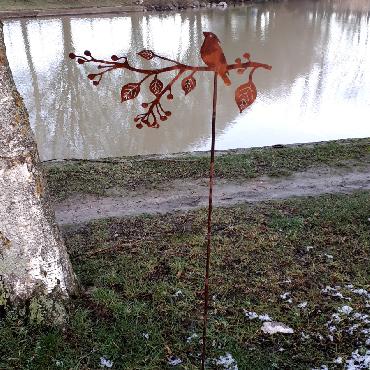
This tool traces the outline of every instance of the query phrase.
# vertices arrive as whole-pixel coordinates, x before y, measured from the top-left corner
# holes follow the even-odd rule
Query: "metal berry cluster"
[[[131,65],[125,56],[120,57],[116,55],[112,55],[110,60],[104,60],[93,57],[90,51],[86,50],[83,55],[68,54],[71,59],[76,59],[79,64],[91,63],[98,64],[97,69],[101,71],[87,76],[92,82],[95,87],[99,85],[105,73],[110,72],[116,69],[124,69],[144,75],[144,77],[138,82],[131,82],[124,85],[121,89],[121,102],[123,102],[137,98],[145,81],[150,80],[149,86],[149,90],[153,95],[153,100],[140,104],[146,111],[137,115],[134,119],[137,128],[141,129],[145,125],[151,128],[160,128],[160,122],[166,121],[171,115],[171,111],[165,109],[162,104],[162,99],[164,96],[169,100],[173,100],[172,88],[175,82],[184,75],[181,81],[181,87],[186,96],[197,87],[197,82],[194,76],[197,72],[215,72],[215,68],[211,66],[190,66],[162,56],[158,55],[151,50],[143,50],[138,53],[139,56],[148,61],[154,58],[158,58],[171,63],[170,66],[157,69],[147,69],[137,68]],[[227,65],[227,70],[237,70],[238,74],[243,74],[248,68],[252,68],[249,74],[248,81],[237,88],[235,92],[235,100],[241,112],[253,103],[257,95],[257,91],[252,79],[254,71],[258,68],[272,69],[269,65],[254,62],[250,61],[250,54],[246,53],[242,55],[245,60],[243,63],[241,58],[236,59],[234,64]],[[174,76],[166,86],[159,77],[159,76],[172,71],[176,72],[175,77]]]

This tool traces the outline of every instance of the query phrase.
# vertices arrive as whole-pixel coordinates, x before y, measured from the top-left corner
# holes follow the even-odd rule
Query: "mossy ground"
[[[95,161],[65,161],[58,163],[45,163],[45,169],[47,174],[48,184],[54,199],[61,200],[73,194],[93,194],[104,195],[113,188],[121,188],[129,190],[134,190],[139,187],[153,187],[158,184],[177,179],[196,179],[208,177],[209,165],[209,156],[199,156],[189,155],[163,159],[149,159],[133,157],[127,157],[123,159],[109,159],[103,162]],[[370,161],[370,140],[367,138],[342,141],[333,141],[325,143],[278,148],[269,147],[265,148],[255,148],[243,153],[229,153],[216,156],[215,173],[217,177],[228,179],[248,179],[263,175],[276,176],[283,176],[288,175],[295,171],[303,171],[314,166],[351,166]]]
[[[215,210],[214,217],[208,358],[215,359],[230,352],[237,362],[239,369],[306,369],[326,364],[331,369],[344,368],[331,362],[340,355],[344,360],[356,349],[365,351],[365,324],[360,322],[351,335],[348,331],[355,322],[353,316],[344,316],[331,334],[326,324],[341,306],[350,305],[356,313],[369,313],[365,298],[344,287],[350,283],[355,287],[369,290],[370,264],[370,192],[360,192],[349,195],[334,195],[240,206]],[[183,360],[178,369],[199,369],[199,339],[186,340],[194,334],[201,335],[201,321],[206,215],[205,209],[199,211],[158,216],[145,216],[121,220],[111,219],[63,229],[74,267],[85,291],[84,295],[72,301],[69,324],[64,330],[28,325],[16,318],[3,319],[0,324],[0,369],[98,369],[102,355],[112,361],[115,369],[160,369],[175,368],[168,364],[168,358],[173,355]],[[294,328],[295,334],[267,336],[260,331],[261,323],[258,319],[250,320],[245,316],[244,309],[269,316]],[[321,291],[327,286],[335,287],[345,298]],[[287,292],[291,292],[292,304],[280,297]],[[299,309],[298,304],[306,301],[308,306]],[[214,362],[209,362],[209,369],[217,368]]]

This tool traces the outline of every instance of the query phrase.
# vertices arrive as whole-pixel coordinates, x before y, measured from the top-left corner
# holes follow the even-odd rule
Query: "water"
[[[141,80],[139,75],[118,70],[108,74],[97,88],[85,76],[95,70],[91,65],[79,66],[67,56],[70,52],[81,53],[88,48],[96,57],[109,58],[112,54],[127,55],[132,63],[140,67],[165,66],[167,62],[152,60],[152,65],[135,54],[142,49],[154,49],[157,54],[189,64],[202,64],[198,51],[203,41],[203,30],[212,31],[218,35],[229,63],[247,51],[251,53],[251,60],[272,64],[272,71],[257,70],[254,78],[258,91],[257,101],[240,115],[234,100],[234,90],[247,78],[232,72],[232,87],[225,87],[220,79],[216,149],[223,149],[370,136],[370,24],[370,6],[367,0],[348,1],[338,0],[289,0],[284,2],[224,9],[208,9],[176,13],[138,13],[130,16],[70,17],[6,21],[4,30],[7,52],[16,83],[25,100],[42,159],[63,158],[88,158],[201,150],[209,150],[210,134],[212,75],[196,73],[197,88],[186,97],[177,83],[173,91],[174,100],[163,99],[165,110],[172,110],[172,116],[157,129],[137,129],[133,121],[134,116],[143,111],[141,103],[149,100],[148,87],[142,89],[143,95],[134,101],[120,103],[120,89],[123,84]],[[174,75],[160,78],[165,82]]]

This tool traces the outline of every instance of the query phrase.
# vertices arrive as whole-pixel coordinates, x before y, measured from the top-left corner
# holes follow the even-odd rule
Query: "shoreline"
[[[189,152],[166,155],[158,155],[99,159],[95,160],[70,160],[43,162],[55,207],[57,223],[61,226],[72,224],[83,224],[96,220],[111,218],[125,218],[135,216],[181,213],[191,211],[206,207],[208,199],[208,180],[209,152]],[[214,201],[217,207],[224,207],[309,196],[316,197],[326,194],[350,194],[357,191],[370,191],[370,139],[360,139],[286,145],[277,145],[270,147],[217,151]]]
[[[49,166],[68,163],[69,162],[109,163],[129,162],[134,161],[136,162],[147,161],[179,160],[193,158],[208,158],[210,154],[209,150],[204,151],[193,151],[172,153],[160,154],[150,154],[126,156],[113,157],[91,158],[93,159],[79,158],[51,159],[41,161],[42,165]],[[364,145],[365,144],[370,146],[370,137],[366,137],[362,138],[352,138],[332,140],[327,140],[303,143],[280,144],[261,146],[246,148],[222,149],[215,149],[215,156],[242,155],[248,155],[256,151],[269,151],[279,149],[311,149],[323,147],[332,144],[336,144],[342,146],[352,146],[358,144]]]
[[[73,6],[59,7],[55,3],[56,7],[48,6],[42,7],[32,6],[27,9],[21,8],[3,10],[6,6],[0,6],[0,20],[27,18],[37,18],[61,16],[99,15],[102,14],[119,14],[145,12],[153,11],[157,12],[166,11],[178,11],[190,9],[198,9],[213,8],[226,9],[230,6],[231,7],[264,3],[270,0],[244,0],[234,1],[230,0],[215,2],[190,1],[179,3],[168,1],[151,0],[141,1],[142,4],[113,5],[118,2],[111,1],[111,5],[104,5],[100,6],[97,1],[93,1],[94,5],[84,6],[82,1],[78,0]]]

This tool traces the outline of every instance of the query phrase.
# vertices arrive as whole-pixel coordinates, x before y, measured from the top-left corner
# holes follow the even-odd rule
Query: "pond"
[[[210,73],[196,74],[197,88],[185,96],[178,82],[173,89],[174,100],[164,100],[165,110],[172,110],[172,116],[157,129],[136,129],[133,118],[144,111],[140,103],[150,100],[147,87],[135,101],[120,103],[120,92],[122,85],[142,79],[137,74],[116,70],[106,75],[97,88],[85,77],[96,70],[92,65],[79,65],[67,57],[70,52],[81,54],[86,49],[91,50],[96,57],[109,59],[112,54],[127,55],[132,64],[142,68],[165,66],[171,63],[154,59],[149,63],[135,54],[143,49],[153,49],[157,54],[191,65],[202,65],[199,51],[203,38],[203,31],[211,31],[218,35],[228,62],[232,63],[246,51],[251,54],[251,60],[273,65],[272,71],[258,69],[253,76],[258,92],[257,101],[240,115],[234,99],[235,88],[246,81],[246,76],[231,72],[232,86],[225,86],[220,79],[216,150],[370,136],[370,24],[370,13],[367,1],[321,0],[290,0],[281,2],[227,8],[223,10],[216,8],[177,12],[134,14],[13,20],[5,22],[4,33],[8,56],[16,84],[25,100],[42,159],[81,158],[95,158],[144,154],[167,153],[209,149],[211,129],[210,125],[212,101],[212,77]],[[174,75],[162,78],[165,83]]]

